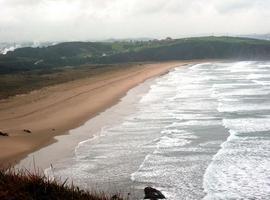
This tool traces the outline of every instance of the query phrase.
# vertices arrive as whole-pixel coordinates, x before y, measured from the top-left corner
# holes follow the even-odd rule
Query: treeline
[[[261,41],[246,39],[242,39],[219,37],[221,38],[208,37],[210,38],[200,38],[192,39],[176,40],[173,44],[161,46],[150,48],[146,48],[136,52],[132,52],[122,53],[106,57],[99,60],[96,62],[105,63],[131,62],[156,61],[179,60],[202,59],[239,59],[241,60],[246,59],[250,60],[259,59],[270,59],[270,42],[266,41]]]
[[[138,42],[122,42],[71,42],[61,43],[53,46],[41,48],[21,48],[7,54],[0,56],[0,74],[13,73],[38,69],[48,70],[54,68],[65,66],[75,66],[87,64],[110,64],[132,62],[161,61],[174,60],[207,59],[246,59],[250,60],[265,59],[270,59],[270,41],[245,38],[229,37],[200,37],[196,38],[190,38],[171,40],[173,39],[161,40],[157,40]]]

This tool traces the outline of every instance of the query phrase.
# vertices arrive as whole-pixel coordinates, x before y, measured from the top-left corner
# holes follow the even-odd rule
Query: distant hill
[[[132,62],[161,61],[174,60],[201,59],[246,59],[250,60],[261,59],[270,59],[270,41],[246,38],[232,37],[212,37],[199,37],[179,39],[174,39],[168,38],[164,40],[136,41],[95,42],[66,42],[47,47],[35,48],[29,47],[17,49],[4,55],[0,55],[0,73],[11,73],[24,71],[28,71],[34,69],[47,69],[65,66],[76,66],[86,64],[110,64]]]
[[[119,39],[111,38],[106,40],[100,41],[103,42],[129,42],[142,41],[146,42],[147,41],[156,40],[153,38],[141,37],[143,38],[127,38]]]
[[[243,35],[240,37],[245,37],[250,38],[264,40],[270,40],[270,33],[268,34],[257,34]]]
[[[241,60],[246,59],[250,60],[261,59],[270,59],[270,41],[259,40],[255,39],[244,38],[230,37],[201,37],[197,38],[190,38],[173,40],[165,41],[158,42],[158,45],[150,45],[146,48],[140,48],[139,50],[116,54],[97,59],[96,62],[103,63],[111,63],[132,62],[155,61],[177,60],[200,59],[239,59]]]

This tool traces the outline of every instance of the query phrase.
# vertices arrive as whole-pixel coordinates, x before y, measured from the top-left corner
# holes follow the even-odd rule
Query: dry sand
[[[181,65],[192,63],[191,62],[171,62],[139,65],[119,70],[113,72],[100,74],[94,77],[74,81],[34,91],[28,94],[16,96],[12,98],[0,101],[0,131],[9,133],[9,137],[0,136],[0,163],[5,164],[9,163],[12,164],[21,159],[30,153],[54,142],[55,135],[65,134],[69,130],[75,128],[117,102],[121,97],[125,95],[128,90],[149,78],[166,73],[171,69]],[[31,134],[23,131],[25,129],[30,130]]]

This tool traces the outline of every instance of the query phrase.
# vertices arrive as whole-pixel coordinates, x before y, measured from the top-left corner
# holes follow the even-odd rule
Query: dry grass
[[[117,200],[124,199],[119,195],[109,196],[104,193],[89,192],[84,190],[82,190],[75,186],[66,184],[66,181],[61,183],[57,181],[48,179],[46,176],[41,173],[32,173],[25,170],[17,171],[13,169],[0,169],[0,199],[3,200]]]
[[[59,84],[80,79],[94,77],[101,74],[107,73],[111,73],[117,70],[121,70],[126,69],[133,66],[136,66],[136,64],[130,64],[112,65],[89,65],[73,67],[64,67],[44,69],[39,69],[28,71],[16,73],[0,74],[0,100],[10,97],[15,95],[22,94],[45,87]]]

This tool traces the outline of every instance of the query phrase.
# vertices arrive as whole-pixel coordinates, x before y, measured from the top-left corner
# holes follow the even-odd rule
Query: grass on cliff
[[[64,182],[63,183],[53,180],[48,179],[45,175],[41,175],[41,173],[31,173],[25,170],[23,171],[16,171],[12,169],[4,170],[6,169],[0,169],[0,199],[3,200],[117,200],[124,199],[117,195],[110,196],[103,193],[91,192],[79,189],[79,188],[73,185],[69,185]]]

